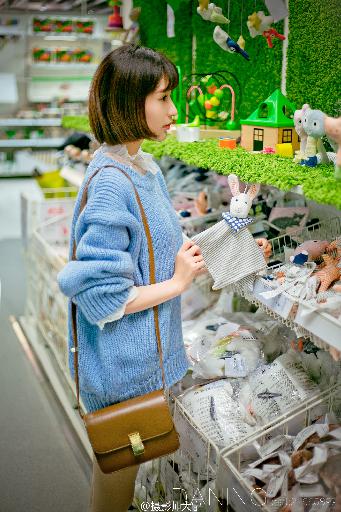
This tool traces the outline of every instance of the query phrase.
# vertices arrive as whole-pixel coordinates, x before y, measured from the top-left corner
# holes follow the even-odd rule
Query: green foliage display
[[[182,160],[188,164],[213,170],[218,173],[227,175],[231,173],[237,174],[241,180],[271,185],[283,190],[288,190],[300,184],[306,197],[317,202],[329,204],[341,209],[341,182],[337,182],[334,177],[334,165],[320,165],[314,168],[303,167],[294,163],[289,159],[270,154],[252,154],[241,148],[229,150],[219,148],[216,140],[210,140],[193,143],[178,143],[174,137],[168,137],[164,142],[144,141],[143,149],[151,153],[158,159],[166,155]]]
[[[141,7],[141,13],[139,18],[141,43],[146,46],[162,52],[177,65],[181,66],[183,73],[190,73],[192,68],[192,38],[191,15],[191,1],[187,0],[174,3],[175,17],[175,38],[167,38],[167,4],[166,0],[134,0],[133,7]]]
[[[340,45],[341,5],[340,0],[331,0],[327,2],[312,0],[289,0],[289,37],[287,79],[287,96],[296,103],[298,109],[305,103],[309,103],[312,108],[321,110],[334,117],[341,116],[341,62],[339,57]]]
[[[84,116],[64,116],[62,119],[62,127],[68,129],[72,129],[76,131],[90,132],[90,128],[88,116],[82,115]]]

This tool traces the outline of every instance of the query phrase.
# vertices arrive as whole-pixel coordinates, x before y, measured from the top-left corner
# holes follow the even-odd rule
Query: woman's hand
[[[182,292],[189,288],[194,278],[201,274],[206,273],[207,271],[203,257],[200,248],[191,241],[186,241],[182,246],[177,254],[175,262],[175,271],[172,279]]]
[[[260,239],[256,239],[256,241],[258,245],[262,251],[265,258],[267,260],[269,259],[272,253],[272,248],[271,244],[267,239],[263,238],[258,238]]]

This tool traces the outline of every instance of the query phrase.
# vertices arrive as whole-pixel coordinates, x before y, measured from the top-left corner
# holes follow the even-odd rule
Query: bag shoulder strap
[[[112,165],[105,165],[94,172],[88,180],[84,188],[80,203],[79,216],[87,204],[88,193],[88,189],[92,179],[104,168],[113,168],[123,173],[131,183],[133,188],[140,211],[141,216],[147,241],[149,256],[149,262],[150,284],[156,284],[155,261],[152,239],[146,215],[138,192],[131,178],[128,173],[121,169]],[[79,372],[78,359],[78,342],[77,319],[77,305],[71,300],[71,315],[73,340],[74,346],[70,349],[74,354],[74,368],[76,388],[77,398],[77,405],[79,413],[83,418],[80,406]],[[161,339],[159,323],[158,306],[153,307],[155,329],[157,341],[157,346],[159,355],[160,369],[161,367],[163,388],[166,388],[163,360]],[[75,240],[73,241],[72,256],[72,260],[76,260],[76,252],[77,248]]]

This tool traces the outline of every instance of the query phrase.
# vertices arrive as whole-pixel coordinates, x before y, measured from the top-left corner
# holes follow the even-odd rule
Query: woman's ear
[[[233,196],[239,195],[240,191],[239,186],[239,180],[237,176],[233,174],[230,174],[228,177],[228,182]]]
[[[252,200],[258,195],[260,188],[260,184],[252,184],[247,192],[247,194],[250,198]]]

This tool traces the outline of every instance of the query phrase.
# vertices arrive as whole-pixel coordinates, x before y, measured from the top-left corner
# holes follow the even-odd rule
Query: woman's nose
[[[175,105],[171,99],[170,104],[169,115],[170,117],[175,116],[176,116],[178,112],[177,111],[177,107],[176,109]]]

